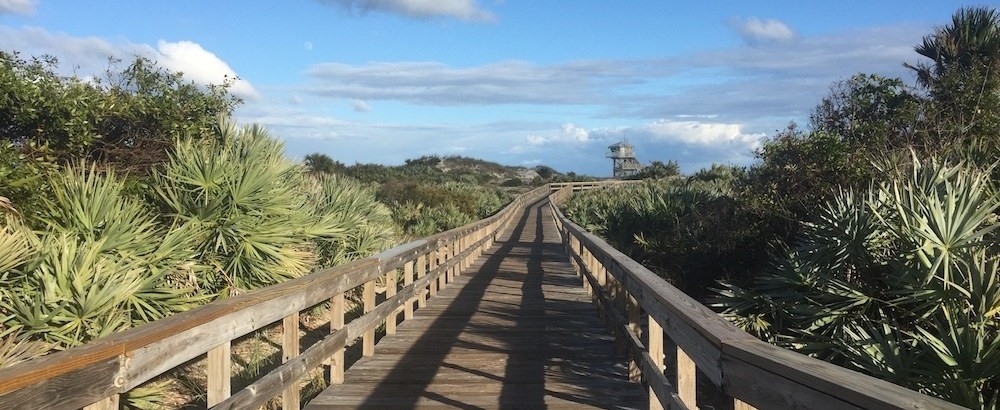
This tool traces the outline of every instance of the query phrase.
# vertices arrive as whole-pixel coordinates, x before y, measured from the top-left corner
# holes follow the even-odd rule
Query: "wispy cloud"
[[[454,18],[465,21],[474,22],[488,22],[497,19],[494,14],[480,7],[475,0],[318,0],[324,4],[335,5],[352,12],[358,11],[363,12],[380,12],[394,14],[409,18],[422,19],[441,17]]]
[[[25,15],[33,13],[35,9],[36,0],[0,0],[0,15],[5,14],[20,14]]]
[[[781,42],[791,40],[796,36],[793,30],[784,23],[778,20],[772,19],[764,20],[754,17],[743,19],[733,19],[731,22],[732,25],[746,42],[752,44],[757,44],[771,42]]]
[[[356,112],[370,112],[372,109],[369,104],[362,100],[353,100],[352,103],[353,110]]]
[[[440,62],[384,62],[353,65],[338,63],[326,63],[313,66],[306,72],[316,83],[309,86],[312,93],[329,97],[371,100],[395,100],[418,104],[439,105],[542,104],[584,104],[607,100],[603,93],[610,87],[640,83],[655,67],[628,61],[585,61],[543,66],[523,61],[505,61],[474,67],[453,67]]]

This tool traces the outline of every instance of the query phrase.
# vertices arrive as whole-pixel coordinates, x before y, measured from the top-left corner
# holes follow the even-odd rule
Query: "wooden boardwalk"
[[[311,410],[325,410],[355,408],[436,408],[451,407],[467,409],[601,408],[626,409],[647,407],[645,390],[638,384],[628,382],[626,358],[615,353],[613,336],[606,329],[565,255],[548,207],[541,202],[530,207],[469,270],[415,313],[414,318],[399,325],[396,334],[386,336],[377,344],[374,356],[361,358],[346,372],[344,384],[331,386],[305,406]]]

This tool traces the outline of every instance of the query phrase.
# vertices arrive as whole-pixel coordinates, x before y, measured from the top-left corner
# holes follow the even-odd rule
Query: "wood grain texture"
[[[417,310],[413,319],[399,324],[396,334],[381,339],[374,356],[362,358],[347,371],[345,384],[331,387],[307,405],[308,409],[374,408],[416,408],[442,406],[471,408],[645,408],[646,395],[641,385],[629,382],[625,358],[612,353],[613,339],[595,316],[595,310],[564,254],[548,215],[536,208],[514,221],[509,231],[425,307]],[[475,252],[474,245],[436,268],[433,273],[448,272],[450,263],[462,263],[467,252]]]
[[[285,364],[297,358],[300,352],[299,317],[299,312],[296,312],[283,319],[282,330],[282,363]],[[282,409],[300,409],[300,394],[296,375],[291,375],[288,378],[283,380],[282,403]]]
[[[231,396],[231,370],[232,364],[231,342],[228,341],[208,351],[207,361],[207,403],[209,407],[213,406],[223,401]]]
[[[769,409],[768,403],[780,403],[804,408],[832,396],[834,402],[843,403],[844,408],[887,409],[962,409],[963,407],[911,391],[900,386],[824,362],[760,341],[755,341],[725,343],[723,361],[734,369],[726,372],[728,381],[723,387],[727,393],[757,407]],[[768,379],[768,384],[761,383],[762,379]],[[782,391],[797,392],[783,395]],[[788,397],[775,397],[776,393]],[[749,380],[755,375],[760,379]]]

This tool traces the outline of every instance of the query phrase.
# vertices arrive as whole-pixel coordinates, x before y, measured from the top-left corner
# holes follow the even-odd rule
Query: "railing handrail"
[[[331,363],[331,378],[343,377],[343,348],[358,338],[364,339],[364,355],[374,354],[374,330],[384,322],[389,332],[404,309],[408,320],[414,305],[448,284],[493,242],[495,238],[525,206],[547,198],[571,260],[607,318],[611,319],[620,343],[630,347],[633,366],[649,386],[651,407],[693,408],[695,368],[736,401],[738,410],[753,406],[789,408],[960,409],[956,405],[763,342],[747,334],[567,218],[556,206],[577,191],[635,181],[599,181],[595,182],[547,184],[519,196],[495,214],[480,221],[403,244],[370,257],[334,267],[256,291],[218,301],[85,344],[0,370],[0,408],[112,408],[119,395],[189,360],[209,354],[209,405],[219,409],[258,405],[280,394],[288,407],[298,406],[297,379],[323,362]],[[230,341],[280,321],[295,329],[285,331],[285,363],[239,392],[229,395]],[[298,314],[327,300],[331,301],[331,334],[302,353],[298,351]],[[679,360],[675,389],[663,374],[662,334],[668,335],[678,347]],[[363,315],[344,324],[343,293],[363,286]],[[389,284],[383,303],[375,305],[374,282],[383,277]],[[639,317],[647,314],[650,331],[644,342],[639,336]],[[396,281],[401,267],[405,283],[397,290]],[[679,361],[690,361],[688,368]]]
[[[547,186],[542,186],[517,197],[494,215],[467,225],[406,243],[373,256],[330,268],[251,292],[220,300],[75,347],[21,363],[0,370],[0,408],[80,408],[120,394],[232,340],[280,321],[321,303],[356,287],[369,284],[407,264],[409,270],[427,268],[422,282],[414,281],[376,308],[366,309],[366,313],[327,337],[325,350],[338,350],[359,337],[374,337],[374,329],[390,315],[397,314],[406,302],[413,303],[418,293],[434,292],[438,286],[444,286],[470,258],[477,255],[525,204],[546,198],[551,189]],[[423,258],[423,266],[413,265]]]
[[[611,318],[619,338],[632,345],[633,368],[642,373],[650,389],[652,407],[675,408],[695,408],[695,367],[724,393],[734,398],[737,409],[753,406],[768,408],[863,409],[959,409],[963,407],[857,372],[764,342],[743,331],[638,263],[570,220],[559,209],[557,205],[572,196],[574,186],[562,187],[549,196],[549,203],[570,257],[598,301],[603,301],[603,310]],[[644,346],[637,335],[641,313],[648,316],[650,333],[661,329],[677,344],[679,361],[693,361],[689,369],[678,369],[678,391],[663,377],[662,336],[647,335],[650,342],[660,346]]]

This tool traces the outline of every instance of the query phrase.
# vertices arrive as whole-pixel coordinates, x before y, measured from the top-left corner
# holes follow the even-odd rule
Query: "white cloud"
[[[641,83],[646,76],[656,75],[657,68],[635,62],[583,61],[546,66],[542,66],[523,61],[503,61],[474,67],[454,67],[438,62],[378,62],[356,65],[337,63],[317,64],[306,71],[316,82],[308,87],[311,93],[330,97],[369,100],[394,100],[420,104],[441,105],[501,104],[516,103],[547,104],[584,104],[608,100],[605,92],[609,87]]]
[[[763,20],[755,17],[751,17],[746,19],[736,19],[732,21],[732,24],[744,40],[751,44],[771,42],[781,42],[790,40],[795,37],[795,33],[784,23],[778,20],[771,19]]]
[[[741,124],[704,122],[698,121],[680,121],[659,120],[638,129],[647,132],[654,138],[687,144],[713,145],[722,144],[729,144],[737,146],[743,146],[751,150],[757,148],[766,134],[762,133],[744,133]]]
[[[374,11],[395,14],[410,18],[424,19],[439,17],[449,17],[471,22],[490,21],[496,20],[492,13],[481,8],[475,0],[319,0],[323,3],[336,5],[351,11],[359,10],[363,12]]]
[[[36,1],[34,0],[0,0],[0,15],[5,14],[20,14],[25,15],[34,13]]]
[[[561,132],[562,139],[567,139],[574,142],[584,143],[589,142],[589,132],[584,128],[578,127],[573,124],[569,123],[563,125],[561,129],[562,133]]]
[[[353,100],[352,103],[353,110],[356,112],[370,112],[372,109],[369,104],[362,100]]]
[[[197,43],[189,41],[170,42],[161,40],[155,47],[147,44],[136,44],[124,42],[113,43],[98,37],[77,37],[62,33],[52,32],[36,27],[27,27],[18,29],[0,26],[0,43],[27,56],[51,55],[59,59],[60,64],[59,69],[66,75],[74,74],[82,78],[87,78],[102,74],[108,66],[109,58],[118,58],[127,61],[133,56],[142,56],[157,62],[161,66],[170,70],[183,72],[186,79],[199,84],[221,84],[228,78],[234,79],[238,78],[234,70],[223,60]],[[260,96],[247,80],[239,79],[234,82],[230,91],[235,95],[245,99],[256,99]]]
[[[553,143],[585,144],[591,141],[590,132],[586,129],[575,125],[571,123],[567,123],[562,125],[558,133],[548,136],[532,134],[525,138],[529,145],[537,146]]]
[[[235,72],[229,65],[214,54],[206,50],[200,44],[188,41],[170,42],[160,40],[157,45],[157,49],[151,58],[159,62],[163,67],[176,72],[183,72],[186,78],[200,84],[220,84],[227,80],[235,80],[230,90],[235,95],[243,98],[256,99],[259,95],[249,82],[238,78]]]

